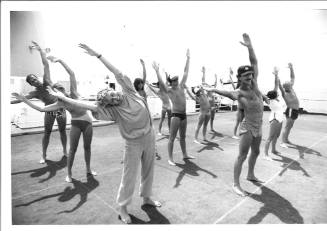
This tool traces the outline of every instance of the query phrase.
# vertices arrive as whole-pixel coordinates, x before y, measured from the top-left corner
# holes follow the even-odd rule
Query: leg
[[[275,124],[275,135],[272,141],[272,149],[271,147],[272,153],[276,154],[280,154],[279,153],[276,149],[276,144],[277,140],[280,135],[282,126],[282,124],[283,123],[279,122]]]
[[[257,179],[254,174],[254,169],[257,158],[260,152],[260,145],[262,137],[260,136],[258,137],[254,137],[252,141],[251,148],[251,152],[250,156],[248,160],[248,172],[247,179],[251,181],[254,181],[262,183],[262,182]]]
[[[186,118],[180,122],[179,135],[180,133],[180,144],[183,156],[183,159],[194,159],[194,157],[187,154],[186,148],[186,144],[185,137],[186,139],[187,122],[187,118]]]
[[[40,163],[45,163],[46,157],[47,148],[49,143],[50,136],[52,131],[53,123],[54,125],[55,116],[45,113],[44,118],[44,133],[42,141],[42,157],[40,161]]]
[[[81,130],[79,126],[75,125],[73,121],[72,120],[72,124],[70,134],[70,148],[68,156],[67,163],[68,176],[66,177],[66,181],[68,182],[72,182],[72,168],[76,151],[77,149],[81,133]]]
[[[169,138],[168,147],[169,161],[168,159],[169,164],[173,165],[177,165],[174,163],[173,156],[173,151],[174,141],[176,137],[178,129],[179,129],[180,123],[180,118],[176,117],[172,117],[171,121],[170,134]]]
[[[63,153],[66,157],[67,153],[67,142],[66,127],[66,123],[67,119],[65,111],[62,115],[63,116],[57,116],[56,118],[60,135],[61,141],[63,148]]]
[[[198,121],[197,127],[195,131],[195,138],[194,142],[199,143],[200,143],[198,140],[198,134],[201,127],[204,121],[205,117],[205,116],[204,114],[200,112],[199,118]]]
[[[144,141],[144,147],[145,145],[144,151],[141,158],[141,177],[140,192],[140,196],[143,197],[143,204],[148,204],[156,206],[162,205],[158,202],[154,201],[150,198],[152,194],[152,188],[154,169],[154,158],[155,144],[155,140],[154,131],[152,131],[151,134],[147,135],[147,136]]]
[[[210,114],[210,123],[211,131],[214,131],[213,124],[215,116],[216,110],[217,109],[211,109]]]
[[[207,114],[207,116],[206,114],[204,118],[203,131],[203,137],[204,141],[207,141],[206,134],[207,130],[207,126],[210,119],[211,118],[209,114]]]
[[[270,122],[270,126],[269,135],[266,141],[264,151],[264,158],[267,160],[273,160],[269,157],[268,152],[270,144],[272,141],[274,137],[276,132],[274,128],[276,123],[278,123],[278,121],[274,120]]]
[[[88,176],[88,174],[95,175],[96,175],[96,173],[92,171],[90,166],[91,158],[91,145],[93,134],[93,128],[92,124],[87,122],[88,123],[86,127],[83,132],[84,151],[84,155],[86,166],[86,172]]]
[[[126,223],[131,223],[131,219],[127,211],[127,205],[131,202],[135,186],[135,183],[141,156],[143,148],[143,142],[142,144],[135,142],[126,141],[125,146],[124,159],[123,164],[124,164],[122,176],[121,181],[118,192],[117,198],[117,202],[120,207],[120,218]]]
[[[283,134],[282,135],[282,142],[285,143],[290,143],[289,138],[289,134],[292,127],[293,127],[294,121],[292,118],[287,118],[286,121],[286,123]]]
[[[172,116],[170,115],[172,114],[171,111],[172,110],[167,110],[167,114],[168,124],[169,131],[170,131],[171,121]]]
[[[242,166],[246,158],[250,147],[252,142],[253,137],[251,133],[249,131],[241,135],[239,146],[239,154],[234,164],[234,179],[233,188],[236,193],[242,196],[246,196],[246,192],[240,187],[240,183],[239,180],[242,168]]]
[[[161,114],[161,116],[158,129],[159,135],[163,134],[161,132],[163,122],[165,118],[166,110],[164,109],[162,109]]]

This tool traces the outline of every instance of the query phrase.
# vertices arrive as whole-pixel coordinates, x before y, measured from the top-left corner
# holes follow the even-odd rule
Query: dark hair
[[[277,97],[277,91],[273,90],[271,92],[270,90],[267,94],[267,97],[270,99],[276,99]]]
[[[143,79],[139,78],[136,78],[134,81],[134,87],[136,90],[137,91],[144,90],[144,86],[143,87],[142,89],[138,89],[138,85],[141,83],[144,85],[144,84]]]
[[[36,78],[38,77],[33,74],[30,74],[26,76],[26,82],[30,84],[30,79],[34,77],[35,78]]]
[[[237,78],[239,78],[245,74],[250,73],[254,73],[253,67],[248,65],[243,65],[245,66],[240,66],[237,71]]]

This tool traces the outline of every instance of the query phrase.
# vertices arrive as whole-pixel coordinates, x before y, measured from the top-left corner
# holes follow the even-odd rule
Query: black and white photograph
[[[6,230],[34,230],[55,229],[72,230],[148,229],[153,227],[164,230],[189,229],[231,230],[276,229],[326,229],[327,218],[327,2],[322,1],[18,1],[1,1],[1,229]]]

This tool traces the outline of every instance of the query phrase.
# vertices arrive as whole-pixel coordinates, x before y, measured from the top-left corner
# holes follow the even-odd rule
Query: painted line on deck
[[[238,208],[250,198],[251,197],[247,196],[224,214],[216,220],[213,224],[216,224],[220,222],[224,219],[235,210]],[[300,156],[298,157],[286,165],[283,169],[279,171],[274,175],[267,181],[250,194],[251,195],[255,193],[260,190],[262,186],[265,186],[278,176],[280,173],[282,171],[287,168],[295,162],[299,160],[300,158]],[[327,136],[324,137],[308,147],[307,147],[303,153],[307,152],[306,151],[320,143],[327,138]]]

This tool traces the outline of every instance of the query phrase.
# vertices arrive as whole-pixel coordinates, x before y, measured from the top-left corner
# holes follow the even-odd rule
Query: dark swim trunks
[[[287,108],[285,112],[286,118],[292,118],[290,119],[296,120],[298,118],[299,110],[290,108]]]
[[[181,119],[182,121],[186,119],[186,114],[184,113],[172,113],[172,117],[177,117]]]
[[[65,110],[66,109],[62,109],[61,107],[61,109],[54,111],[52,111],[46,112],[46,114],[51,116],[58,117],[64,116],[66,115]]]

